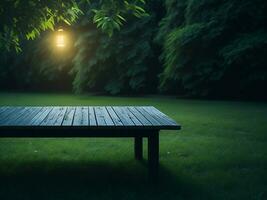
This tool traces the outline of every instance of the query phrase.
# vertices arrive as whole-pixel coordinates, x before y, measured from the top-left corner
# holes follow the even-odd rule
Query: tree
[[[195,96],[234,96],[238,97],[243,96],[261,96],[267,81],[266,59],[267,53],[266,49],[267,45],[267,29],[265,24],[267,20],[267,2],[264,0],[257,0],[253,1],[247,0],[242,1],[234,0],[229,0],[225,1],[221,0],[183,0],[179,1],[173,0],[166,0],[166,16],[161,20],[159,33],[157,39],[163,46],[162,57],[164,69],[160,76],[161,77],[160,86],[161,91],[171,91],[177,93],[183,93]]]
[[[70,25],[76,22],[80,15],[90,12],[94,15],[93,20],[97,25],[97,27],[112,36],[114,30],[119,29],[126,20],[125,15],[130,13],[137,17],[141,17],[147,14],[143,8],[146,0],[100,0],[102,1],[94,0],[62,0],[46,1],[26,0],[28,1],[20,0],[2,0],[0,3],[0,17],[1,21],[0,34],[0,48],[8,50],[14,49],[17,51],[21,51],[20,42],[22,38],[35,39],[41,32],[49,29],[53,31],[58,23],[65,23]],[[93,9],[87,10],[83,8],[92,8],[92,6],[86,6],[97,3],[98,6]]]
[[[75,45],[77,50],[73,60],[73,74],[75,75],[73,83],[74,89],[77,92],[95,91],[102,92],[104,91],[112,94],[125,93],[140,93],[152,91],[155,91],[157,83],[158,64],[155,50],[153,42],[153,38],[157,30],[156,28],[158,22],[156,9],[161,3],[157,1],[153,1],[153,3],[147,3],[147,9],[151,16],[144,17],[142,20],[136,20],[130,16],[127,16],[128,22],[118,33],[113,35],[113,37],[109,37],[105,34],[101,34],[99,30],[89,21],[82,22],[76,29],[81,30],[77,35],[78,38]],[[85,18],[91,18],[89,16]]]
[[[41,37],[33,41],[25,41],[23,47],[23,52],[17,57],[22,57],[17,63],[7,63],[4,59],[0,67],[2,66],[3,76],[8,73],[10,77],[16,77],[16,78],[3,80],[3,82],[9,82],[11,86],[13,82],[21,82],[15,86],[17,90],[19,86],[26,88],[24,81],[31,80],[32,84],[32,89],[39,88],[40,90],[55,89],[60,89],[56,86],[63,85],[64,80],[67,87],[73,79],[73,87],[76,92],[98,91],[103,92],[105,91],[114,94],[130,91],[135,93],[147,90],[151,91],[156,89],[157,83],[153,84],[157,79],[156,76],[157,72],[156,57],[154,54],[152,44],[153,37],[156,31],[155,27],[158,21],[154,12],[149,16],[144,16],[142,20],[136,20],[136,17],[131,13],[125,13],[124,17],[127,21],[120,31],[110,37],[110,35],[98,28],[94,22],[95,14],[95,10],[101,6],[100,2],[82,5],[81,8],[84,10],[94,11],[85,13],[80,17],[74,25],[69,27],[68,34],[73,33],[73,42],[70,42],[71,45],[75,44],[75,47],[59,51],[51,45],[50,34],[53,38],[53,32],[49,31],[41,33]],[[10,60],[19,60],[10,51]],[[147,6],[148,12],[152,12],[151,6]],[[21,73],[19,69],[23,69],[23,64],[25,73]],[[109,76],[110,72],[115,72],[113,76]],[[68,74],[68,71],[72,71],[72,75]],[[56,85],[52,89],[50,85]],[[46,88],[42,87],[46,84]]]

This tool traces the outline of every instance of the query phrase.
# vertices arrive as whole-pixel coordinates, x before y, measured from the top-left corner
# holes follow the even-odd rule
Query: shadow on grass
[[[148,178],[146,164],[146,162],[139,163],[134,161],[123,163],[121,162],[116,164],[105,162],[78,162],[50,161],[24,162],[23,165],[17,166],[13,160],[12,163],[5,163],[9,166],[15,165],[16,169],[8,173],[0,170],[0,199],[4,200],[13,199],[27,200],[36,199],[62,199],[66,200],[71,199],[75,200],[86,199],[167,199],[201,199],[202,190],[196,186],[192,181],[179,177],[174,177],[172,173],[162,166],[160,166],[158,183],[151,183]]]

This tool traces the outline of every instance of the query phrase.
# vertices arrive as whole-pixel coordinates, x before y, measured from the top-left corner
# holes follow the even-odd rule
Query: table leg
[[[149,136],[148,137],[148,157],[149,173],[152,177],[156,178],[158,174],[159,156],[159,132],[157,131]]]
[[[135,159],[138,160],[142,160],[143,156],[143,138],[140,136],[138,136],[134,138],[134,143]]]

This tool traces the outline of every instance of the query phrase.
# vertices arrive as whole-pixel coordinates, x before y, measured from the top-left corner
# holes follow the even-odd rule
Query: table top
[[[20,106],[16,107],[0,107],[0,128],[25,127],[54,127],[61,128],[59,127],[80,128],[78,127],[88,128],[146,128],[164,130],[177,130],[182,127],[172,119],[152,106],[58,106],[36,107],[24,107]]]

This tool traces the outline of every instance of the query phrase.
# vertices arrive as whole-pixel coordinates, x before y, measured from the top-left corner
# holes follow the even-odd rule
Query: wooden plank
[[[16,109],[17,111],[11,114],[7,119],[5,123],[5,125],[8,125],[17,126],[20,119],[24,117],[23,116],[29,112],[30,108],[31,107],[25,107],[22,109]]]
[[[163,121],[167,123],[165,124],[172,125],[177,125],[177,123],[169,117],[163,113],[159,111],[159,110],[152,106],[148,106],[143,108],[148,111],[152,114],[155,115]]]
[[[90,126],[97,126],[97,124],[94,108],[92,107],[88,107],[89,115],[89,122]]]
[[[134,123],[126,112],[120,107],[115,106],[113,107],[112,107],[115,112],[122,122],[124,126],[132,126],[136,125]]]
[[[109,114],[105,107],[100,107],[102,114],[103,112],[104,118],[105,120],[107,125],[110,126],[114,126],[114,123]]]
[[[154,110],[152,110],[148,107],[144,107],[146,106],[142,107],[140,107],[148,113],[162,125],[165,126],[172,126],[174,125],[169,122],[171,121],[169,121],[164,118],[163,118],[157,114],[154,113]]]
[[[8,124],[10,120],[13,120],[18,119],[16,118],[20,116],[20,112],[24,110],[26,108],[24,107],[13,107],[15,108],[11,108],[5,112],[5,114],[4,118],[0,120],[0,124],[3,125],[8,125]]]
[[[76,109],[73,121],[73,126],[87,126],[89,125],[88,108],[89,107],[84,107],[78,106],[80,107],[76,107]]]
[[[63,119],[62,126],[70,126],[72,125],[75,112],[75,109],[77,108],[73,107],[68,107],[64,117]]]
[[[176,122],[163,113],[151,106],[136,107],[132,106],[128,107],[121,107],[117,106],[113,107],[109,106],[105,107],[97,106],[99,107],[89,107],[84,107],[0,107],[2,111],[0,115],[0,125],[29,126],[39,126],[37,125],[46,126],[65,126],[69,125],[80,126],[110,126],[111,129],[114,126],[119,126],[140,127],[145,126],[158,129],[173,129],[181,127]]]
[[[60,110],[57,115],[56,118],[55,122],[52,124],[55,126],[61,126],[64,118],[65,112],[66,114],[67,107],[61,107]]]
[[[40,125],[43,126],[49,126],[54,125],[55,122],[56,124],[57,118],[57,117],[63,109],[63,107],[53,107],[52,110],[45,118],[41,123]]]
[[[11,114],[17,112],[17,111],[22,109],[25,107],[10,107],[6,109],[0,116],[0,124],[4,124],[5,122]]]
[[[163,119],[157,115],[156,115],[148,109],[146,108],[148,107],[143,106],[145,107],[140,107],[143,111],[147,113],[153,118],[161,124],[159,125],[165,125],[163,126],[171,125]]]
[[[114,125],[114,124],[106,109],[104,108],[106,107],[102,107],[98,106],[96,107],[94,107],[96,117],[98,126],[110,126]]]
[[[36,116],[31,119],[28,123],[29,125],[36,126],[40,124],[42,122],[52,109],[52,107],[42,107],[39,111]]]
[[[137,111],[138,110],[153,126],[158,126],[162,124],[158,121],[145,110],[141,107],[135,107]]]
[[[29,122],[32,119],[37,115],[41,108],[42,107],[29,107],[29,110],[25,113],[23,115],[17,122],[17,125],[26,126]]]
[[[95,114],[98,127],[99,126],[106,126],[106,121],[105,123],[104,117],[101,112],[100,110],[99,112],[99,107],[94,107]]]
[[[138,118],[134,115],[133,114],[128,108],[129,107],[122,107],[120,108],[124,111],[127,116],[128,114],[128,117],[132,120],[134,124],[138,126],[142,126],[143,125]]]
[[[6,107],[2,112],[0,115],[0,125],[4,119],[5,120],[6,117],[13,111],[15,111],[15,108],[10,108]]]
[[[0,115],[4,112],[10,107],[6,106],[1,106],[0,109]]]
[[[123,126],[123,124],[119,117],[117,115],[114,111],[111,106],[110,106],[106,107],[106,108],[111,118],[114,123],[115,126]]]
[[[143,125],[144,126],[150,126],[153,124],[145,118],[135,107],[131,106],[126,108],[129,110],[137,119],[138,117],[138,119]]]

